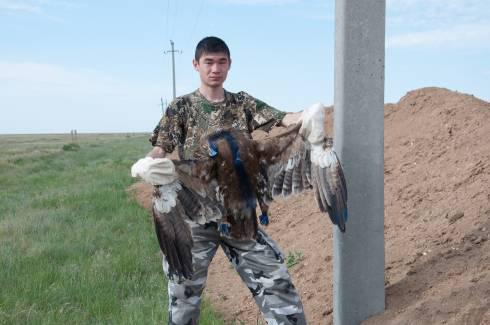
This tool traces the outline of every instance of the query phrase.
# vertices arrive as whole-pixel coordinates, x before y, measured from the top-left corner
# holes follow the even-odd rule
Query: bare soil
[[[439,88],[424,88],[408,92],[397,104],[385,104],[385,195],[386,311],[367,320],[362,324],[490,324],[490,104],[473,96]],[[279,244],[287,256],[289,252],[302,252],[304,259],[289,269],[296,287],[301,295],[309,324],[332,324],[332,227],[327,217],[319,212],[311,192],[297,196],[275,202],[271,209],[271,223],[266,230]],[[211,265],[205,294],[228,322],[242,321],[246,324],[261,324],[262,320],[249,291],[232,268],[223,253],[219,252]],[[138,201],[148,208],[151,200],[151,187],[138,183],[134,187]],[[332,131],[332,113],[327,115],[327,130]]]

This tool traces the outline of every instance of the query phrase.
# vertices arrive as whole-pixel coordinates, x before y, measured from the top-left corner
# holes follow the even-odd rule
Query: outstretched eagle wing
[[[327,212],[333,224],[336,224],[343,233],[347,227],[345,225],[348,217],[347,202],[347,188],[342,167],[337,155],[332,148],[316,148],[314,147],[311,152],[311,164],[312,178],[315,195],[316,200],[322,212]]]
[[[177,277],[190,279],[193,274],[192,253],[193,241],[190,227],[186,220],[190,220],[202,224],[212,220],[219,220],[222,216],[222,208],[216,196],[214,181],[206,179],[207,175],[198,175],[198,172],[205,173],[209,172],[207,161],[198,162],[194,161],[174,161],[178,178],[173,182],[166,185],[156,186],[153,201],[153,217],[158,241],[162,252],[165,256],[168,264],[168,274],[170,278]]]
[[[273,197],[281,196],[286,197],[313,188],[316,200],[322,212],[327,212],[332,222],[339,227],[341,231],[345,232],[345,223],[347,219],[347,188],[341,164],[331,145],[331,139],[326,139],[320,144],[312,145],[300,135],[300,125],[296,125],[279,135],[257,141],[257,147],[263,161],[267,167],[268,185]]]
[[[168,274],[169,278],[178,277],[191,278],[193,273],[192,260],[192,248],[193,244],[190,227],[185,221],[183,217],[184,211],[180,202],[166,212],[159,211],[155,203],[153,207],[153,216],[157,238],[162,252],[165,256],[168,264]]]

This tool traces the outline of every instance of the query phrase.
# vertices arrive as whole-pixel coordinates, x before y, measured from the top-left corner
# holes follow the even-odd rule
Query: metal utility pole
[[[385,21],[385,0],[335,0],[335,79],[334,102],[334,146],[343,164],[349,195],[348,203],[349,215],[346,233],[341,233],[336,227],[334,231],[334,299],[333,318],[336,325],[355,325],[372,315],[382,312],[385,307],[384,277],[384,79]]]
[[[174,50],[174,42],[171,40],[170,39],[171,48],[172,49],[164,52],[166,54],[170,52],[172,55],[172,66],[173,84],[173,99],[177,98],[176,97],[176,91],[175,72],[175,61],[174,54],[175,52],[180,53],[182,53],[182,51],[176,50]]]

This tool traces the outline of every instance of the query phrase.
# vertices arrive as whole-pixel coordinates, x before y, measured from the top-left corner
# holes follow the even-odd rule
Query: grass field
[[[70,135],[0,135],[0,324],[151,324],[167,322],[167,298],[165,278],[161,269],[160,254],[152,222],[147,213],[127,196],[126,189],[133,181],[129,176],[130,165],[150,149],[146,135],[78,135],[78,146],[66,146],[71,142]],[[205,303],[201,315],[201,324],[223,324]]]

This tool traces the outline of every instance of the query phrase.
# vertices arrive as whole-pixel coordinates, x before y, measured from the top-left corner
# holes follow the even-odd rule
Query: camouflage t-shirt
[[[201,137],[211,130],[221,127],[231,127],[251,133],[258,128],[267,131],[279,122],[287,114],[272,107],[244,92],[232,93],[225,90],[225,99],[221,102],[210,102],[197,90],[189,94],[177,98],[171,102],[159,123],[156,127],[150,140],[154,146],[161,146],[168,154],[178,147],[180,159],[195,159],[199,148]]]

